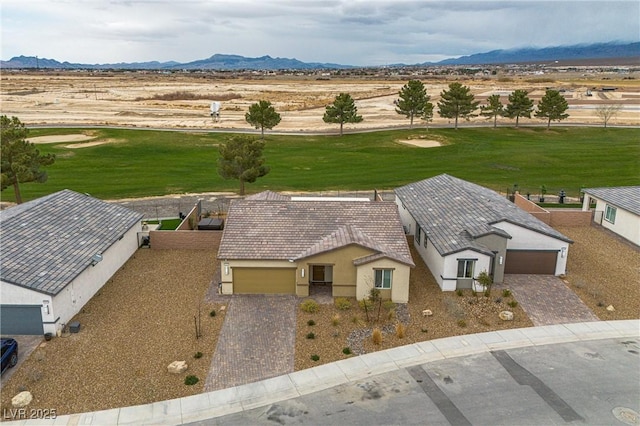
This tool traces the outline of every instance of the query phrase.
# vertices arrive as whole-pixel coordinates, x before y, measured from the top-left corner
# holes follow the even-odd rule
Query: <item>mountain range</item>
[[[173,61],[163,62],[154,61],[148,62],[95,64],[84,64],[65,62],[31,56],[16,56],[7,61],[0,61],[0,68],[66,69],[111,69],[182,70],[298,70],[364,68],[350,65],[327,63],[309,63],[300,61],[294,58],[284,58],[265,56],[253,58],[236,55],[215,54],[209,58],[183,63]],[[507,64],[530,63],[555,61],[580,60],[626,59],[630,63],[640,65],[640,42],[628,43],[611,42],[594,44],[540,48],[527,48],[507,50],[497,50],[449,59],[434,63],[430,62],[410,65],[404,64],[395,64],[392,66],[435,66]]]

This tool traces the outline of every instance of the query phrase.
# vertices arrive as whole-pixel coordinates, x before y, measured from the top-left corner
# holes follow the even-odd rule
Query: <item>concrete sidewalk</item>
[[[623,320],[578,323],[496,331],[471,335],[465,335],[427,341],[367,354],[253,383],[187,397],[145,405],[126,407],[96,412],[67,415],[50,420],[30,420],[4,423],[10,425],[142,425],[146,424],[171,425],[203,421],[264,406],[324,390],[351,382],[396,370],[445,359],[523,347],[615,338],[640,338],[640,320]]]

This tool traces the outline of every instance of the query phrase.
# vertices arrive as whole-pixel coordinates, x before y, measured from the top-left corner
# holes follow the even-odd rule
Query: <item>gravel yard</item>
[[[80,333],[56,338],[40,345],[4,385],[1,397],[1,407],[6,413],[11,407],[11,398],[22,390],[29,390],[34,398],[28,409],[55,409],[58,415],[142,404],[201,393],[225,315],[218,304],[202,302],[214,274],[216,251],[165,251],[140,249],[88,303],[75,319],[81,322]],[[185,360],[189,367],[185,373],[176,375],[167,373],[167,365],[176,360]],[[194,319],[201,312],[201,338],[196,339]],[[184,384],[186,375],[195,375],[201,380],[191,387]],[[198,359],[193,358],[197,351],[204,355]],[[218,314],[214,317],[209,316],[214,308]]]

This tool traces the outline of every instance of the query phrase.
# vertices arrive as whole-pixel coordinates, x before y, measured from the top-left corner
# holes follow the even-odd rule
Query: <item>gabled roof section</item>
[[[292,197],[282,194],[270,190],[266,190],[261,192],[245,197],[246,200],[278,200],[283,201],[290,200]]]
[[[495,234],[510,238],[507,232],[491,225],[504,220],[517,225],[566,242],[572,242],[570,239],[518,207],[501,195],[487,188],[444,174],[427,179],[406,185],[395,190],[396,195],[418,223],[441,255],[445,255],[468,249],[487,253],[487,248],[474,239],[490,234]]]
[[[615,206],[640,216],[640,186],[627,186],[623,187],[604,187],[583,189],[583,193],[591,195]]]
[[[69,190],[63,190],[35,200],[27,202],[0,212],[0,235],[1,243],[0,276],[3,281],[54,296],[59,292],[85,269],[91,265],[91,259],[95,254],[104,252],[142,219],[142,215],[119,205],[107,203],[92,197]]]
[[[356,244],[382,254],[399,262],[414,266],[395,203],[389,202],[357,202],[324,200],[319,201],[251,200],[233,200],[230,206],[218,254],[219,259],[289,260],[293,261],[340,248],[352,244]]]

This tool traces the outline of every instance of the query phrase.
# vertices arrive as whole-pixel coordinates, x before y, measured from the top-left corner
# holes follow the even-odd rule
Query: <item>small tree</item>
[[[525,117],[530,118],[533,110],[533,101],[529,98],[526,90],[518,89],[511,93],[508,98],[509,102],[505,108],[504,115],[509,118],[516,118],[516,129],[518,126],[520,117]]]
[[[221,144],[219,148],[218,173],[225,179],[237,179],[240,183],[240,195],[245,195],[245,182],[252,183],[258,178],[266,175],[270,170],[268,166],[264,165],[265,160],[262,156],[264,145],[263,141],[246,136],[233,136],[225,143]]]
[[[260,101],[250,106],[248,111],[245,115],[245,120],[257,129],[261,129],[261,139],[264,139],[264,129],[271,129],[280,123],[282,117],[275,110],[275,109],[269,101],[261,100]]]
[[[481,107],[481,114],[489,119],[493,118],[493,127],[496,128],[497,126],[497,116],[504,116],[504,107],[500,99],[500,95],[494,94],[487,98],[487,105]]]
[[[0,120],[1,134],[0,138],[1,154],[0,168],[1,180],[1,190],[3,191],[10,186],[13,186],[16,203],[22,203],[22,198],[20,190],[20,183],[34,182],[45,183],[48,177],[45,171],[40,170],[41,167],[50,165],[55,162],[55,155],[51,154],[42,155],[33,143],[27,141],[28,130],[20,120],[15,116],[10,119],[5,115],[1,115]]]
[[[422,120],[423,120],[427,123],[426,126],[427,132],[429,129],[429,123],[433,121],[434,111],[434,107],[433,103],[429,102],[428,101],[425,105],[421,115]]]
[[[438,103],[439,115],[444,118],[455,118],[455,129],[458,129],[458,118],[461,117],[467,119],[472,116],[474,111],[478,108],[479,102],[474,100],[474,95],[470,92],[470,88],[457,82],[449,84],[449,90],[444,90],[441,94],[441,99]]]
[[[353,99],[348,93],[340,93],[335,99],[333,103],[327,106],[322,120],[327,123],[340,123],[340,136],[343,136],[343,123],[358,123],[363,121],[363,117],[357,114],[357,108]]]
[[[597,116],[603,121],[605,129],[607,125],[610,119],[614,117],[622,108],[622,105],[618,104],[614,104],[610,105],[601,105],[597,107],[595,111]]]
[[[566,112],[568,108],[568,103],[558,90],[547,89],[544,95],[538,103],[536,113],[535,111],[535,116],[539,118],[547,118],[547,129],[549,129],[551,121],[559,121],[565,119],[570,116]]]
[[[480,285],[481,286],[485,296],[488,297],[490,294],[493,281],[492,277],[486,272],[488,271],[482,271],[476,278],[476,280]]]
[[[411,80],[403,86],[399,93],[399,98],[395,102],[397,113],[405,116],[410,119],[410,126],[412,129],[414,117],[420,117],[424,111],[425,105],[429,102],[430,98],[427,94],[424,84],[419,80]]]

